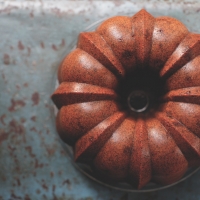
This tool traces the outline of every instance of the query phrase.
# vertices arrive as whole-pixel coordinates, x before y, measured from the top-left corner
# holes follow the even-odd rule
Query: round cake
[[[80,33],[76,49],[65,57],[59,68],[58,74],[59,86],[53,94],[52,99],[59,110],[56,122],[57,130],[62,140],[73,147],[75,160],[90,165],[98,175],[109,180],[129,183],[139,189],[151,181],[165,185],[176,182],[184,175],[188,168],[200,165],[200,38],[200,34],[191,33],[181,22],[174,18],[165,16],[155,18],[143,9],[131,17],[123,16],[112,17],[105,21],[93,32],[84,32]]]

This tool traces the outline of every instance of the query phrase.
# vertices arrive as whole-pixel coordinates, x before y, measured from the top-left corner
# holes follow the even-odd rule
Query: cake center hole
[[[147,94],[144,91],[138,90],[134,91],[128,96],[128,105],[131,110],[135,112],[142,112],[146,110],[148,108],[149,104],[149,98]]]

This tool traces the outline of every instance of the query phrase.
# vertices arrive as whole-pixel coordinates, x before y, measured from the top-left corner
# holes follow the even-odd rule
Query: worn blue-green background
[[[142,8],[146,8],[152,14],[156,16],[161,15],[169,15],[177,18],[187,25],[192,31],[200,32],[200,2],[196,1],[92,1],[10,1],[0,2],[0,200],[31,200],[29,199],[41,200],[45,199],[52,200],[78,200],[82,199],[93,200],[123,200],[132,199],[179,200],[186,199],[195,200],[200,199],[200,171],[187,180],[173,187],[161,191],[142,194],[120,192],[106,188],[90,180],[82,174],[72,165],[69,157],[62,147],[55,130],[54,113],[53,106],[50,97],[55,88],[57,67],[64,55],[70,50],[72,41],[75,40],[79,32],[97,20],[122,13],[124,14],[134,14]]]

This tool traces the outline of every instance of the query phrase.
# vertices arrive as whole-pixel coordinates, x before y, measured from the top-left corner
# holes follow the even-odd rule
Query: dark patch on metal
[[[25,47],[24,46],[22,42],[20,40],[18,43],[18,49],[20,50],[24,50]]]
[[[4,114],[0,116],[0,121],[2,125],[6,125],[5,121],[4,121],[6,117],[6,114]]]
[[[7,140],[9,134],[5,132],[5,131],[0,129],[0,145],[3,141]]]
[[[10,63],[10,56],[8,54],[4,54],[3,59],[3,61],[5,65],[9,65]]]
[[[13,112],[20,108],[25,106],[26,104],[23,100],[19,100],[11,99],[11,106],[7,109],[11,112]]]
[[[40,93],[37,92],[33,93],[31,99],[33,103],[32,106],[37,105],[38,105],[40,99],[39,94]]]

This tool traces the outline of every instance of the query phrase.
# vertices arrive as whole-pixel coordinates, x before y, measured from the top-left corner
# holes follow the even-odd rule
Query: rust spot
[[[29,57],[31,53],[31,48],[29,47],[27,47],[28,55]]]
[[[31,99],[33,103],[32,106],[37,105],[38,105],[40,98],[39,99],[39,94],[40,93],[36,92],[34,94],[33,92]]]
[[[42,187],[43,189],[48,190],[48,188],[46,184],[45,184],[43,179]]]
[[[25,106],[27,104],[22,100],[17,100],[11,99],[11,106],[7,109],[11,112],[16,111],[18,109]]]
[[[3,59],[3,61],[5,65],[9,65],[10,63],[10,56],[8,54],[4,54]]]
[[[3,174],[2,179],[5,183],[6,179],[6,178]]]
[[[30,199],[29,195],[26,194],[24,200],[31,200],[31,197]]]
[[[69,179],[68,179],[64,181],[63,180],[63,185],[67,184],[71,184]]]
[[[61,14],[61,12],[59,8],[52,8],[51,11],[53,12],[58,16],[62,15]]]
[[[17,177],[16,179],[17,185],[20,186],[21,186],[21,183],[19,179]]]
[[[36,116],[32,116],[31,119],[32,121],[36,122]]]
[[[0,145],[3,141],[7,140],[9,134],[5,132],[5,131],[0,129]]]
[[[43,168],[44,164],[38,162],[38,159],[36,159],[35,162],[35,166],[36,170],[38,168]]]
[[[58,50],[56,45],[54,44],[52,44],[52,49],[56,51]]]
[[[117,7],[123,4],[125,2],[121,1],[117,0],[118,1],[113,1],[113,2],[115,5]]]
[[[52,108],[51,105],[47,104],[45,104],[45,107],[48,108]]]
[[[60,150],[60,154],[62,155],[66,155],[66,152],[64,150]]]
[[[44,194],[43,193],[42,198],[46,200],[47,199],[48,199],[46,195]]]
[[[18,8],[20,7],[16,6],[9,5],[7,6],[3,9],[0,10],[0,13],[7,13],[9,15],[12,10],[20,9]]]
[[[21,200],[23,199],[19,196],[16,196],[14,193],[14,191],[11,191],[11,195],[12,199]]]
[[[20,50],[24,50],[25,47],[24,46],[20,40],[18,43],[18,49]]]
[[[18,124],[17,121],[13,120],[12,119],[9,123],[9,128],[10,128],[9,132],[13,132],[17,134],[24,134],[25,133],[24,128],[21,124]]]
[[[2,78],[7,84],[6,78],[4,73],[2,73]]]
[[[36,128],[35,127],[31,127],[30,130],[30,131],[37,132]]]
[[[15,85],[16,89],[20,90],[20,86],[19,85]]]
[[[43,42],[42,42],[40,42],[41,49],[42,47],[44,50],[45,46]]]
[[[28,87],[28,83],[24,83],[23,85],[24,87]]]
[[[34,154],[33,155],[32,148],[31,146],[26,146],[25,148],[28,152],[31,158],[32,157],[33,158],[37,156]]]
[[[21,171],[19,166],[18,161],[19,160],[15,159],[16,166],[15,169],[17,173],[20,173]]]
[[[67,184],[68,189],[71,189],[71,183],[69,179],[65,179],[67,180],[63,181],[63,185]]]
[[[64,47],[65,45],[65,40],[63,38],[60,45],[60,47]]]
[[[31,13],[29,14],[32,19],[34,16],[33,12],[29,12]]]
[[[0,121],[2,125],[6,125],[5,121],[3,120],[6,118],[6,114],[4,114],[0,116]]]
[[[49,156],[53,156],[56,150],[56,148],[54,147],[52,148],[46,147],[46,149],[48,153]]]
[[[10,153],[12,157],[14,156],[14,152],[16,149],[16,147],[11,147],[13,146],[8,145],[8,149],[10,150]]]
[[[26,121],[26,119],[24,118],[20,118],[20,122],[23,123],[27,122]]]
[[[55,192],[56,186],[54,184],[52,187],[53,200],[58,200],[55,194]]]
[[[40,194],[41,192],[38,188],[36,191],[37,194]]]
[[[54,178],[54,172],[50,172],[51,179],[53,176]]]

